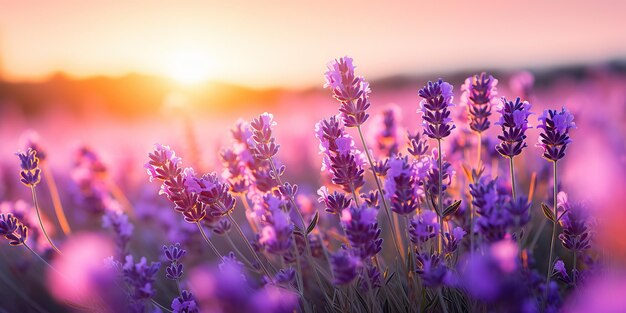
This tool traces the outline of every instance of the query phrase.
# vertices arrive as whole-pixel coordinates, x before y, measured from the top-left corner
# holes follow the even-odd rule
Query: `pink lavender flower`
[[[569,136],[569,131],[576,128],[574,121],[574,117],[567,109],[563,108],[560,112],[556,110],[544,110],[543,114],[538,118],[540,123],[538,127],[544,129],[540,136],[537,146],[542,148],[544,152],[543,157],[551,161],[555,162],[561,159],[565,156],[565,151],[567,147],[572,141]]]
[[[399,125],[401,118],[401,109],[396,105],[390,105],[381,112],[374,116],[374,120],[372,124],[370,124],[369,131],[369,135],[375,144],[374,146],[375,150],[380,156],[391,157],[399,152],[401,138],[403,131]]]
[[[520,154],[527,145],[524,141],[526,138],[525,131],[529,128],[528,117],[532,114],[530,111],[531,105],[526,101],[521,101],[519,97],[514,101],[507,101],[505,97],[502,97],[497,109],[498,113],[500,113],[500,118],[496,125],[500,125],[502,128],[502,134],[498,135],[498,139],[502,141],[496,146],[496,149],[502,156],[511,158]]]
[[[424,133],[431,138],[436,139],[442,139],[450,135],[452,128],[453,130],[456,126],[450,123],[453,121],[450,115],[449,107],[453,106],[452,102],[453,98],[452,85],[440,79],[434,83],[429,81],[427,85],[418,91],[419,96],[422,98],[418,112],[422,114]]]
[[[435,237],[439,231],[439,226],[436,212],[425,210],[420,213],[414,216],[411,220],[409,226],[409,235],[410,239],[414,244],[419,245],[431,238]]]
[[[343,226],[348,240],[355,255],[359,257],[364,261],[375,255],[382,250],[382,245],[383,239],[380,238],[381,230],[378,226],[377,218],[378,210],[363,203],[360,207],[352,206],[342,211],[341,220]]]
[[[198,181],[192,169],[183,170],[180,165],[181,161],[169,147],[157,144],[154,151],[149,154],[149,161],[144,165],[152,181],[155,179],[162,182],[160,193],[166,196],[174,205],[174,209],[183,215],[186,221],[192,223],[196,223],[205,218],[207,209],[205,203],[198,200],[199,194],[202,190],[200,183],[204,184],[204,181]]]
[[[250,124],[250,129],[252,133],[252,137],[248,139],[248,143],[256,158],[263,160],[267,160],[275,156],[278,152],[280,145],[276,144],[275,139],[272,134],[272,127],[277,124],[273,120],[273,115],[266,112],[255,118],[254,118]]]
[[[22,224],[14,215],[9,213],[8,214],[0,213],[0,236],[2,236],[9,241],[9,245],[14,246],[24,245],[28,237],[28,231],[27,227]]]
[[[350,254],[348,251],[341,249],[336,253],[332,255],[330,261],[334,280],[332,281],[336,285],[346,285],[352,282],[357,276],[359,272],[361,265],[361,261],[356,257]]]
[[[389,169],[385,179],[385,189],[387,198],[390,200],[391,209],[395,212],[402,215],[410,214],[418,209],[419,204],[418,191],[418,182],[414,174],[415,171],[412,164],[409,164],[408,157],[396,156],[389,160]]]
[[[41,176],[41,171],[39,167],[39,160],[36,155],[38,153],[30,147],[26,153],[19,153],[15,154],[20,158],[20,165],[21,169],[20,174],[21,179],[20,180],[25,186],[30,187],[34,187],[40,182]]]
[[[513,93],[523,95],[522,98],[527,100],[530,97],[535,79],[533,74],[527,71],[522,71],[515,74],[510,78],[509,82],[509,86]]]
[[[329,88],[333,93],[334,98],[340,102],[340,107],[341,117],[346,127],[356,127],[361,125],[367,120],[369,116],[366,112],[370,105],[369,98],[370,89],[369,84],[360,76],[355,76],[353,60],[347,56],[331,61],[328,65],[328,70],[325,74],[326,82],[323,88]]]
[[[479,133],[489,129],[490,123],[488,119],[491,114],[491,108],[496,102],[497,91],[496,87],[498,80],[483,72],[467,78],[461,88],[463,92],[461,98],[461,104],[467,106],[468,114],[470,120],[469,124],[471,129]]]

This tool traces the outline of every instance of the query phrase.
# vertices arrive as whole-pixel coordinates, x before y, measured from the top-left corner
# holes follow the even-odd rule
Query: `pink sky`
[[[458,69],[539,67],[581,62],[593,62],[626,56],[626,23],[623,15],[626,10],[626,1],[408,1],[404,2],[382,1],[204,1],[192,2],[170,1],[0,1],[0,69],[5,77],[11,79],[41,78],[59,69],[79,77],[101,74],[120,75],[133,71],[151,74],[174,75],[180,70],[189,71],[189,67],[210,79],[216,79],[260,87],[281,85],[294,86],[321,85],[325,64],[332,58],[348,54],[354,57],[361,73],[371,79],[396,74],[434,73]]]

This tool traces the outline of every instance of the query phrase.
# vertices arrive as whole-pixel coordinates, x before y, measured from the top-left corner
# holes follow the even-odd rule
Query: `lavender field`
[[[626,64],[608,54],[593,60],[563,65],[554,60],[528,60],[519,64],[478,59],[480,66],[434,67],[420,73],[414,67],[377,72],[390,56],[364,55],[355,40],[355,48],[338,50],[333,56],[315,63],[314,83],[243,84],[214,82],[200,73],[204,60],[186,56],[192,67],[180,66],[169,78],[148,74],[74,76],[60,73],[39,81],[3,78],[0,71],[0,312],[268,312],[626,312],[626,192]],[[278,63],[268,73],[284,69],[287,78],[290,66]],[[321,60],[309,51],[301,57]],[[354,58],[343,51],[356,51]]]

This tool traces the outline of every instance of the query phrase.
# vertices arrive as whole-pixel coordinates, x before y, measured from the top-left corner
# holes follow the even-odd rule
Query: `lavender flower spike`
[[[543,114],[538,119],[540,124],[537,128],[542,128],[544,132],[540,134],[539,143],[536,145],[544,150],[543,157],[551,161],[555,162],[563,158],[568,144],[572,142],[569,136],[569,130],[577,128],[574,122],[574,117],[564,106],[561,111],[553,110],[544,110]]]
[[[491,114],[491,108],[496,102],[497,91],[496,86],[499,81],[492,76],[482,72],[481,74],[477,74],[467,78],[461,88],[463,92],[461,99],[461,103],[467,107],[470,121],[470,128],[474,131],[480,133],[488,129],[490,125],[490,123],[488,119]]]
[[[41,176],[41,171],[39,167],[39,158],[36,156],[37,152],[30,147],[26,153],[17,153],[16,155],[19,157],[21,170],[20,172],[21,182],[28,187],[34,187],[40,182]]]
[[[341,103],[340,110],[342,119],[346,127],[357,127],[363,124],[370,116],[366,112],[370,105],[369,98],[370,89],[368,84],[362,76],[355,76],[353,59],[346,56],[332,61],[328,65],[328,71],[325,73],[326,81],[323,88],[330,88],[335,98]]]
[[[530,111],[531,105],[526,101],[522,101],[519,97],[514,101],[507,101],[505,97],[501,97],[501,102],[497,105],[497,110],[500,114],[500,120],[494,124],[502,126],[502,134],[497,137],[501,141],[496,147],[496,149],[502,156],[511,158],[521,153],[523,148],[527,147],[527,145],[524,141],[526,138],[525,131],[529,128],[528,117],[532,114]]]
[[[452,85],[440,79],[434,83],[429,81],[427,85],[418,91],[419,96],[423,98],[420,102],[420,108],[417,112],[422,114],[424,133],[428,136],[434,139],[442,139],[450,135],[451,131],[455,126],[451,122],[449,107],[454,105],[452,103],[453,98]]]

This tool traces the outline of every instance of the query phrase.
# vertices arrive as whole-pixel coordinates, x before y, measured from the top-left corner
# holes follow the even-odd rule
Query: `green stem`
[[[443,213],[443,209],[442,180],[442,158],[441,139],[438,139],[438,161],[439,177],[438,192],[438,210],[437,215],[439,220],[440,228],[440,233],[438,237],[438,253],[441,254],[443,250],[444,224],[442,213]]]
[[[444,298],[442,292],[442,288],[438,288],[438,290],[437,291],[439,300],[442,307],[442,311],[445,313],[448,313],[447,306],[446,306]]]
[[[237,253],[242,259],[246,264],[249,267],[254,270],[254,267],[250,261],[237,247],[232,240],[228,234],[225,234],[224,238],[225,237],[228,243],[235,253]]]
[[[577,270],[577,254],[576,250],[574,250],[573,267],[572,272],[573,282],[574,286],[576,286]]]
[[[61,252],[52,241],[45,229],[41,216],[38,201],[36,196],[35,187],[31,186],[32,197],[36,212],[40,226],[45,237],[55,251],[61,255],[63,255]]]
[[[223,257],[217,249],[209,239],[203,229],[199,222],[196,222],[196,224],[202,236],[207,243],[213,251],[215,255],[219,256],[220,260],[223,258]]]
[[[235,227],[237,231],[254,257],[255,259],[259,264],[263,271],[270,281],[273,281],[272,275],[269,272],[254,250],[245,236],[242,231],[235,219],[229,214],[227,214],[227,215],[231,222]]]
[[[552,266],[554,251],[557,225],[555,220],[553,224],[552,234],[550,248],[549,260],[546,278],[546,283],[544,303],[547,300],[549,289],[551,277]],[[557,194],[558,190],[557,181],[557,163],[555,160],[553,163],[553,176],[554,181],[553,196],[554,197],[553,202],[553,212],[556,219],[558,217],[557,206]]]
[[[404,251],[399,248],[401,244],[393,229],[395,229],[388,204],[387,203],[386,198],[377,175],[376,174],[373,161],[369,153],[360,125],[357,128],[363,147],[365,153],[369,163],[370,167],[372,173],[379,192],[380,197],[382,200],[383,204],[390,228],[390,232],[392,235],[395,248],[398,255],[404,258]]]
[[[477,171],[481,162],[482,154],[482,134],[479,132],[477,132],[478,141],[477,144],[477,158],[476,165]],[[468,161],[469,163],[469,160]]]
[[[517,197],[516,196],[516,190],[515,177],[514,164],[513,157],[510,157],[510,174],[512,186],[512,191],[513,201],[516,201]]]

